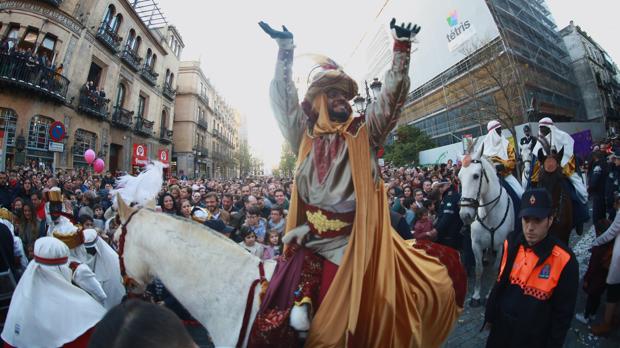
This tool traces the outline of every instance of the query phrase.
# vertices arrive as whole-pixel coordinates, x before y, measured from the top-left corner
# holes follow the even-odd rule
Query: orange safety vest
[[[539,263],[539,258],[531,248],[526,248],[522,245],[520,245],[511,270],[509,278],[511,284],[519,286],[525,294],[542,301],[547,300],[552,296],[554,290],[557,285],[564,268],[571,258],[570,254],[557,245],[554,246],[551,253],[547,259]],[[504,241],[504,250],[499,273],[497,281],[499,281],[505,269],[508,249],[508,240]]]

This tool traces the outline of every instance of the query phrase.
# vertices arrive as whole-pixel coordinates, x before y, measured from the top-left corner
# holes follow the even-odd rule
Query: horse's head
[[[467,153],[463,157],[462,162],[462,166],[459,172],[458,176],[462,186],[461,193],[460,209],[459,213],[462,221],[468,225],[474,221],[477,213],[477,209],[480,204],[481,197],[487,192],[492,180],[496,177],[494,168],[491,164],[482,154],[484,150],[484,143],[479,150],[472,154]]]
[[[555,174],[562,171],[561,162],[564,154],[564,150],[563,146],[559,151],[551,148],[544,138],[541,138],[542,148],[539,149],[538,154],[538,160],[543,169],[541,175],[548,175]]]
[[[138,213],[139,208],[130,206],[121,198],[120,194],[117,194],[118,212],[117,218],[120,220],[120,224],[114,234],[114,241],[119,247],[119,259],[121,267],[121,272],[125,282],[126,289],[133,293],[139,294],[144,292],[147,286],[152,280],[148,267],[144,260],[145,255],[140,255],[137,249],[132,247],[131,245],[139,242],[139,238],[137,238],[135,230],[141,228],[150,228],[138,220],[144,220]],[[154,208],[155,206],[154,201],[149,203],[144,207]]]

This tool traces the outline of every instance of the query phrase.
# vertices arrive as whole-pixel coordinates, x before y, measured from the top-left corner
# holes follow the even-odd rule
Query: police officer
[[[524,135],[525,136],[520,139],[520,145],[522,146],[528,144],[529,144],[532,139],[531,134],[531,130],[529,126],[530,125],[525,125],[523,129]]]
[[[438,232],[437,243],[439,243],[453,248],[458,250],[462,243],[462,236],[460,232],[463,225],[462,221],[459,215],[459,208],[458,203],[460,199],[460,195],[448,179],[441,179],[438,184],[438,189],[441,194],[442,198],[441,204],[438,211],[438,216],[435,228]]]
[[[533,189],[525,192],[522,197],[520,214],[523,226],[523,233],[510,236],[504,243],[503,254],[498,277],[487,303],[485,318],[486,327],[491,327],[486,347],[562,347],[574,313],[579,277],[577,260],[570,249],[548,233],[553,221],[550,195],[543,189]]]
[[[616,210],[614,207],[614,200],[615,194],[620,193],[620,152],[616,150],[610,157],[611,164],[610,162],[608,169],[608,173],[605,188],[606,208],[608,215],[608,219],[611,221],[615,220]]]

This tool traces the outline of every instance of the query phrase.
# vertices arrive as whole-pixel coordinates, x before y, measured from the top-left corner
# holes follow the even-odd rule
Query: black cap
[[[528,217],[545,218],[550,216],[552,208],[551,199],[548,193],[545,189],[532,189],[523,193],[521,203],[520,217]]]

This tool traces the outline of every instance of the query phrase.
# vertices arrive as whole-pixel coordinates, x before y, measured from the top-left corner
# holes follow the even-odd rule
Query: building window
[[[56,37],[50,34],[46,34],[41,44],[38,49],[38,53],[46,55],[49,61],[50,60],[51,61],[54,57],[55,48],[56,42]]]
[[[137,36],[137,37],[134,42],[131,48],[134,53],[138,54],[138,53],[141,43],[142,40],[140,36]]]
[[[19,47],[24,49],[27,50],[29,49],[34,50],[39,33],[38,29],[29,27],[26,32],[19,46]]]
[[[0,108],[0,129],[5,129],[5,136],[7,139],[7,146],[14,146],[15,144],[16,125],[17,121],[17,115],[15,111],[11,109],[4,108]]]
[[[7,37],[8,44],[9,48],[9,51],[12,51],[18,41],[19,31],[20,28],[19,25],[12,25],[9,30]]]
[[[117,34],[123,19],[122,15],[121,14],[117,14],[112,20],[110,24],[109,22],[109,27],[112,32],[116,34]]]
[[[94,86],[98,88],[101,78],[103,69],[98,65],[96,63],[92,62],[90,67],[87,81],[92,81]]]
[[[112,21],[116,12],[114,5],[109,5],[104,17],[103,22],[106,26],[110,26],[110,24]]]
[[[48,117],[37,115],[32,117],[30,123],[28,137],[28,142],[27,147],[31,149],[38,150],[43,150],[47,151],[48,147],[49,139],[49,129],[54,120]]]
[[[130,29],[126,45],[127,48],[132,49],[136,39],[136,34],[134,29]]]
[[[117,95],[116,98],[116,102],[115,106],[118,107],[122,108],[124,106],[125,96],[125,87],[122,83],[118,85]]]
[[[141,118],[145,118],[144,113],[145,115],[146,103],[146,97],[140,94],[138,104],[137,116]]]
[[[73,166],[81,167],[88,166],[83,157],[86,150],[91,149],[96,149],[96,144],[97,136],[95,133],[91,132],[81,129],[77,129],[75,133],[75,138],[73,148]]]

